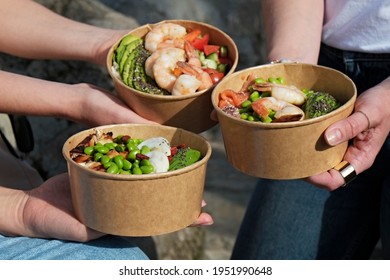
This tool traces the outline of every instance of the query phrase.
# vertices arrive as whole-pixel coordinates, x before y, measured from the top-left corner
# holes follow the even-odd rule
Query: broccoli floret
[[[326,114],[336,109],[341,105],[339,101],[336,100],[333,96],[328,93],[324,92],[313,92],[308,94],[308,98],[305,104],[305,110],[306,118],[313,118],[321,116]]]

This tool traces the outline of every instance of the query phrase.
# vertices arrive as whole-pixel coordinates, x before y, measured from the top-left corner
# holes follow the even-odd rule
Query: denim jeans
[[[345,187],[332,192],[326,191],[315,187],[302,180],[275,180],[259,179],[245,214],[232,254],[232,259],[365,259],[369,259],[380,237],[385,259],[390,259],[390,140],[389,135],[385,143],[371,168],[358,175],[356,179]],[[338,50],[322,44],[319,64],[333,68],[345,73],[356,83],[358,94],[382,81],[390,75],[390,54],[368,54]]]
[[[148,259],[141,249],[133,245],[128,238],[108,235],[95,240],[84,243],[36,238],[20,237],[5,237],[0,234],[0,260],[144,260]]]

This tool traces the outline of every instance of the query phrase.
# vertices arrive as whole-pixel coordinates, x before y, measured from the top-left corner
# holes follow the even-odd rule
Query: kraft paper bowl
[[[206,90],[185,96],[172,96],[152,95],[134,89],[124,84],[112,68],[112,60],[114,52],[120,42],[120,40],[113,45],[109,51],[106,62],[107,68],[109,73],[112,78],[117,96],[122,100],[139,115],[147,119],[164,125],[182,128],[196,133],[200,133],[209,129],[218,123],[210,119],[210,114],[213,110],[211,99],[211,94],[213,87]],[[227,45],[229,56],[233,63],[227,75],[234,72],[238,62],[238,52],[237,47],[231,37],[221,30],[208,24],[194,21],[184,20],[166,20],[162,22],[170,22],[177,23],[189,29],[199,28],[203,34],[207,33],[210,34],[210,44]],[[144,38],[151,28],[161,22],[153,24],[147,24],[128,32],[139,37]]]
[[[347,142],[332,147],[328,145],[324,139],[324,131],[333,123],[350,115],[353,109],[356,98],[356,88],[352,80],[342,73],[329,68],[314,65],[294,63],[290,64],[273,64],[254,67],[242,70],[227,77],[216,86],[212,94],[212,101],[217,114],[221,129],[227,158],[230,164],[243,173],[261,178],[276,179],[293,179],[306,177],[327,171],[340,163],[347,149]],[[332,112],[320,117],[296,122],[273,123],[250,122],[225,114],[218,106],[219,94],[226,89],[239,90],[250,73],[255,74],[256,77],[284,77],[286,85],[293,85],[302,88],[328,92],[341,102],[342,106]]]
[[[104,233],[125,236],[152,236],[176,231],[191,225],[198,217],[201,210],[207,163],[211,154],[210,144],[202,137],[179,128],[156,125],[125,124],[96,127],[102,132],[113,132],[114,137],[121,134],[143,139],[160,136],[167,138],[172,145],[185,144],[201,151],[203,158],[199,161],[187,167],[178,170],[161,173],[137,175],[128,175],[110,174],[92,170],[78,164],[71,159],[69,152],[88,135],[94,133],[95,128],[80,132],[70,137],[63,146],[63,155],[67,162],[71,188],[72,200],[76,216],[82,223],[91,228]]]

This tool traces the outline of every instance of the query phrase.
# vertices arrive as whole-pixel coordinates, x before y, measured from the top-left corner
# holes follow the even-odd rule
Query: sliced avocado
[[[114,56],[115,61],[119,63],[125,50],[126,46],[130,43],[135,40],[140,39],[140,38],[134,35],[130,34],[129,34],[124,37],[123,37],[115,51],[115,58]]]
[[[134,49],[141,44],[142,44],[142,40],[140,39],[136,39],[138,40],[134,40],[127,45],[126,46],[126,47],[121,58],[120,62],[118,62],[119,64],[119,73],[122,74],[123,69],[126,62],[129,56]]]
[[[131,87],[133,87],[132,81],[133,71],[134,67],[135,59],[139,52],[139,48],[142,47],[142,44],[138,44],[132,51],[128,53],[126,61],[123,64],[123,68],[121,74],[122,79],[125,84]]]

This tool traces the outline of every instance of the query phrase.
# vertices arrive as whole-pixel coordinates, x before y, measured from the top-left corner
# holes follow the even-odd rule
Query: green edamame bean
[[[94,146],[87,146],[89,147],[85,147],[83,151],[84,153],[88,155],[92,155],[94,151]]]
[[[265,83],[267,81],[265,79],[261,78],[257,78],[253,81],[257,84]]]
[[[126,170],[122,170],[118,173],[124,175],[128,175],[132,174],[130,171]]]
[[[136,144],[134,143],[127,143],[126,146],[129,151],[138,150],[138,148]]]
[[[273,77],[269,77],[268,80],[269,82],[274,83],[278,83],[278,82],[277,78]]]
[[[103,154],[102,153],[96,152],[94,155],[94,161],[99,162],[97,161],[101,161],[100,160],[103,156]]]
[[[123,156],[119,155],[118,155],[113,158],[113,162],[117,165],[119,169],[122,169],[123,167],[124,162],[123,164],[124,159]]]
[[[118,144],[115,148],[116,151],[119,152],[124,152],[126,149],[124,145],[120,144]]]
[[[279,84],[284,84],[284,80],[285,81],[283,77],[278,77],[277,80]]]
[[[145,145],[141,147],[141,149],[140,153],[144,155],[150,152],[151,151],[149,147]]]
[[[142,172],[142,174],[149,174],[153,172],[154,171],[154,167],[151,165],[142,165],[144,166],[140,166],[140,168]]]
[[[140,167],[133,167],[132,170],[132,174],[139,175],[143,174],[142,173],[142,169],[141,171]]]
[[[149,160],[147,159],[142,159],[139,164],[141,166],[151,166],[151,164]]]
[[[116,143],[120,144],[121,142],[122,144],[122,137],[124,136],[121,135],[117,135],[119,136],[115,137],[113,141]]]
[[[251,93],[249,99],[251,99],[249,100],[253,102],[256,101],[259,97],[260,99],[260,93],[257,91],[255,91]]]
[[[126,171],[130,170],[132,166],[132,163],[129,161],[125,159],[123,161],[123,165],[122,169]]]
[[[112,174],[117,174],[119,171],[119,169],[117,165],[113,162],[112,163],[108,169],[106,171],[107,173]]]
[[[107,169],[111,167],[111,165],[116,164],[114,162],[110,161],[108,162],[103,164],[103,166],[106,170]]]
[[[110,150],[106,147],[102,145],[97,145],[99,146],[95,146],[95,150],[99,153],[103,154],[104,155],[108,153],[109,151]]]
[[[242,113],[241,115],[240,113],[240,118],[243,120],[247,120],[249,116],[248,113]]]
[[[103,165],[111,161],[111,158],[107,155],[103,155],[100,159],[100,161]]]
[[[250,101],[252,100],[247,100],[241,103],[241,105],[242,108],[249,108],[250,107],[252,102]]]
[[[141,152],[139,151],[141,150],[135,149],[137,150],[132,150],[128,155],[128,160],[133,161],[136,159],[136,155]]]
[[[105,143],[104,146],[110,150],[114,150],[116,145],[114,144],[116,143]]]

